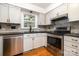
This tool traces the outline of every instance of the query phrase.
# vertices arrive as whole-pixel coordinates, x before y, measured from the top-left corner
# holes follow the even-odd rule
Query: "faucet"
[[[29,32],[32,32],[32,26],[30,24],[29,28]]]

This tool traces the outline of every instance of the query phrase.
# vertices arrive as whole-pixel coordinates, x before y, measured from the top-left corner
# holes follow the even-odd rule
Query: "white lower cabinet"
[[[38,33],[34,34],[24,34],[24,52],[27,51],[32,50],[32,49],[44,46],[47,46],[47,37],[45,33]]]
[[[27,51],[33,49],[33,41],[31,37],[27,37],[27,34],[24,34],[24,51]]]
[[[0,36],[0,56],[3,56],[3,38],[4,37]]]
[[[79,38],[77,37],[68,36],[64,36],[64,56],[79,56]]]

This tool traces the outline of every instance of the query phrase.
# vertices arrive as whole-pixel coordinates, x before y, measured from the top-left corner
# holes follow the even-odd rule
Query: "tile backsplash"
[[[20,25],[8,24],[0,24],[0,31],[3,30],[12,30],[16,29],[20,29]],[[16,27],[13,29],[12,28],[14,26]]]
[[[79,21],[75,22],[72,22],[70,23],[71,27],[71,33],[79,33]]]

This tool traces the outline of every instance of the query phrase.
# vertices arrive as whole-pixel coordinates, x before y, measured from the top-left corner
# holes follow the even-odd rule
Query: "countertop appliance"
[[[23,52],[23,34],[18,34],[16,35],[5,35],[3,38],[3,55],[6,56],[11,56],[19,54]]]

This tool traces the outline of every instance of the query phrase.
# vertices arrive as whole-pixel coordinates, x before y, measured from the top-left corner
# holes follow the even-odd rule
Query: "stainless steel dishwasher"
[[[5,35],[3,38],[3,55],[6,56],[11,56],[19,54],[23,52],[23,35],[19,34],[15,35]]]

